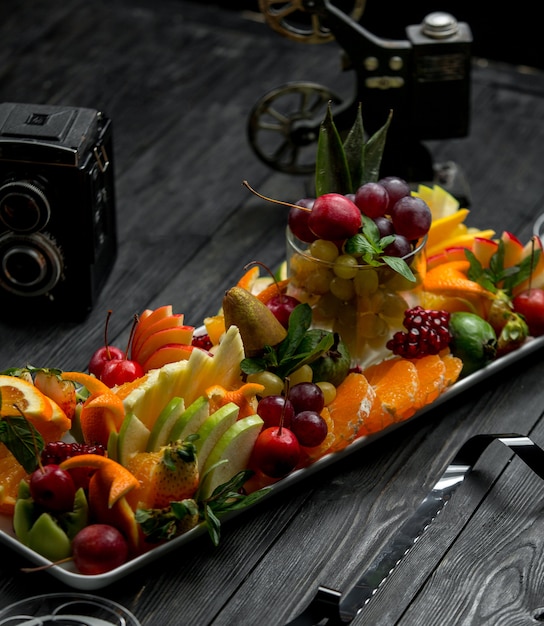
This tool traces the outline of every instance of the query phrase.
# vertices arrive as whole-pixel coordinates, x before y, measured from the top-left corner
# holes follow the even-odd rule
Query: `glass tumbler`
[[[360,265],[339,252],[335,259],[325,260],[312,256],[309,244],[299,241],[287,227],[287,261],[289,278],[288,293],[312,307],[312,326],[338,333],[349,349],[353,367],[365,368],[392,355],[385,345],[395,332],[403,329],[404,312],[417,304],[426,267],[424,250],[426,238],[421,241],[410,254],[404,257],[416,278],[415,282],[410,281],[384,263],[378,266]]]

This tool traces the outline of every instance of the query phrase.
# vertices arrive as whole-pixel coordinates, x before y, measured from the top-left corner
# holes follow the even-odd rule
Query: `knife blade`
[[[504,434],[481,434],[473,436],[463,444],[430,491],[410,517],[402,524],[397,532],[383,548],[358,580],[354,586],[345,593],[323,586],[319,586],[315,596],[305,610],[287,624],[287,626],[337,626],[351,622],[364,608],[432,522],[444,508],[456,490],[464,481],[482,454],[493,441],[499,441],[525,462],[540,478],[544,479],[544,451],[527,436],[514,433]]]

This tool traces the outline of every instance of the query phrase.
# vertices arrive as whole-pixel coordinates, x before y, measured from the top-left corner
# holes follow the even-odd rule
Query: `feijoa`
[[[313,382],[329,382],[337,387],[346,377],[351,366],[351,357],[348,348],[337,333],[333,333],[333,344],[327,352],[309,364],[313,372]],[[332,334],[331,331],[320,329],[310,329],[306,334],[299,346],[299,352],[310,351],[315,348],[324,336],[328,334]]]
[[[452,353],[463,361],[463,367],[461,373],[462,378],[482,368],[494,360],[497,349],[497,338],[495,330],[485,319],[473,313],[467,312],[457,312],[451,313],[449,327],[452,337],[450,348]]]

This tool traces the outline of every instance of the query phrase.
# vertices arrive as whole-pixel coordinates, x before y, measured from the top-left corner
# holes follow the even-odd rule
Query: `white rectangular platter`
[[[0,541],[23,556],[37,566],[49,565],[47,572],[70,587],[88,591],[102,588],[177,549],[208,531],[203,524],[180,536],[149,551],[106,573],[98,575],[83,575],[76,572],[72,563],[50,566],[50,561],[23,545],[14,535],[11,517],[0,515]],[[376,434],[359,438],[343,450],[326,455],[310,466],[296,471],[274,484],[263,498],[270,498],[284,489],[366,446],[397,428],[413,420],[469,388],[474,386],[499,371],[544,347],[544,336],[537,339],[530,339],[519,349],[496,360],[486,367],[457,382],[432,403],[419,411],[410,419],[390,426]],[[230,514],[221,520],[224,522],[239,515],[243,511],[237,511]]]

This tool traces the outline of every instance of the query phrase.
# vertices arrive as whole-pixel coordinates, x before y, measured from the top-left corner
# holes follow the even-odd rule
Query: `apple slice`
[[[126,466],[131,457],[138,453],[145,451],[150,435],[150,431],[134,413],[130,413],[126,415],[119,431],[117,450],[117,459],[120,464]]]
[[[144,372],[160,368],[167,364],[181,361],[188,360],[193,349],[199,349],[192,345],[180,344],[167,344],[156,349],[151,355],[142,365]]]
[[[188,435],[196,433],[209,416],[209,399],[205,396],[200,396],[186,408],[184,412],[180,415],[170,431],[168,438],[169,443],[185,439]]]
[[[488,268],[490,260],[493,255],[498,249],[498,243],[496,240],[479,237],[475,237],[472,246],[472,252],[481,264],[483,268]]]
[[[154,424],[147,442],[146,452],[153,452],[157,451],[168,443],[171,430],[185,409],[184,399],[179,397],[174,397],[168,403],[160,414]]]
[[[467,259],[465,252],[467,248],[464,246],[453,246],[445,249],[446,262],[455,261],[466,261]]]
[[[170,328],[178,327],[184,325],[184,314],[173,314],[169,316],[164,317],[153,323],[148,325],[138,334],[137,341],[133,339],[131,347],[131,355],[133,356],[138,353],[144,341],[156,332]]]
[[[535,265],[531,275],[527,280],[517,285],[513,291],[514,296],[530,288],[544,288],[544,253],[541,239],[537,236],[533,236],[525,246],[524,245],[522,259],[529,257],[537,251],[540,250],[539,258]]]
[[[147,328],[162,318],[169,317],[173,314],[172,305],[165,305],[153,310],[146,309],[139,317],[139,321],[135,328],[132,340],[132,344],[134,345],[138,342],[141,335],[145,330]]]
[[[183,344],[190,345],[191,343],[194,330],[194,326],[184,326],[186,325],[172,328],[168,328],[155,332],[143,341],[138,351],[132,353],[132,357],[141,364],[145,363],[150,356],[160,347],[169,344]]]
[[[524,249],[523,245],[517,237],[510,232],[504,231],[501,236],[501,239],[504,245],[504,267],[511,267],[518,264],[523,257]]]
[[[211,451],[224,433],[238,420],[239,408],[235,403],[231,402],[224,405],[207,417],[200,427],[197,432],[198,438],[194,443],[196,449],[199,472],[201,471]]]
[[[241,471],[247,469],[256,439],[261,431],[264,421],[257,415],[253,415],[241,419],[234,423],[220,438],[210,453],[202,469],[200,494],[203,499],[210,497],[216,487],[228,481]]]

